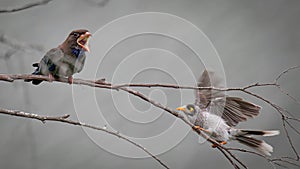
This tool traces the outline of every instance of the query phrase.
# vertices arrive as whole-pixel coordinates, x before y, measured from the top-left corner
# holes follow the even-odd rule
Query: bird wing
[[[261,107],[241,99],[243,98],[226,96],[223,91],[209,90],[196,90],[196,105],[203,109],[207,109],[209,112],[213,113],[222,117],[229,126],[236,126],[240,122],[245,121],[250,118],[252,118],[258,115]],[[221,80],[215,76],[213,72],[208,72],[210,71],[205,70],[200,78],[198,83],[198,87],[220,87]]]
[[[49,50],[42,59],[39,65],[41,67],[42,71],[43,69],[50,72],[55,75],[58,71],[59,65],[60,60],[64,57],[64,55],[63,51],[59,48],[54,48],[50,50]],[[44,74],[43,71],[42,73]]]
[[[220,91],[213,90],[209,89],[205,90],[196,90],[195,94],[196,96],[195,104],[197,105],[201,108],[206,108],[214,98],[219,98],[223,96],[224,96],[224,92]],[[220,86],[221,80],[214,75],[214,72],[213,72],[205,70],[204,71],[198,81],[197,87],[218,87]]]
[[[242,122],[254,117],[258,115],[260,110],[260,107],[256,105],[246,101],[241,98],[237,97],[227,97],[223,98],[217,98],[211,101],[209,108],[209,111],[222,117],[229,126],[235,126],[240,122]]]

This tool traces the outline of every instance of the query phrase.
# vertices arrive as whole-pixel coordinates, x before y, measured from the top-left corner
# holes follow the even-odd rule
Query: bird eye
[[[79,35],[79,34],[75,32],[70,35],[72,35],[76,37],[80,36]]]
[[[191,106],[189,109],[190,112],[193,112],[194,110],[193,106],[192,108]]]

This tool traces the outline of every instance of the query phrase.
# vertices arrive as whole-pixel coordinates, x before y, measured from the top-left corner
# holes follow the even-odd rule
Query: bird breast
[[[228,140],[230,136],[228,132],[230,128],[223,119],[219,116],[206,111],[200,113],[199,118],[196,120],[200,123],[198,125],[207,130],[208,130],[213,138],[219,141],[224,141]]]

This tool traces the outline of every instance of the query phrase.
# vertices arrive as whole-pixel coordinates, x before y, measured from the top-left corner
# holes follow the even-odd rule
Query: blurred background
[[[257,82],[272,82],[277,75],[285,69],[300,64],[300,21],[300,2],[296,0],[283,1],[279,0],[252,1],[240,0],[167,0],[163,1],[129,0],[118,1],[114,0],[55,0],[45,5],[14,13],[0,13],[0,73],[15,74],[27,74],[33,72],[32,63],[39,61],[47,50],[58,46],[73,29],[88,28],[94,35],[90,41],[91,51],[88,55],[83,71],[73,77],[85,79],[103,78],[114,83],[168,83],[194,86],[206,65],[205,61],[217,59],[218,63],[209,67],[215,70],[225,80],[228,87],[240,87]],[[43,82],[39,87],[19,80],[13,83],[0,82],[0,106],[7,109],[21,110],[44,115],[54,115],[70,114],[72,119],[99,126],[108,126],[108,129],[120,132],[145,146],[148,150],[154,153],[171,168],[179,169],[184,168],[233,168],[220,152],[211,148],[210,144],[204,142],[181,121],[141,100],[121,92],[78,86],[73,87],[65,84]],[[46,168],[163,168],[151,158],[146,158],[143,152],[124,141],[104,133],[85,130],[79,127],[51,122],[44,124],[32,120],[0,115],[0,168],[21,168],[25,169]],[[240,124],[238,128],[271,129],[278,129],[283,133],[281,116],[267,104],[252,97],[237,92],[229,94],[242,97],[262,107],[260,116]],[[194,91],[167,89],[137,89],[141,92],[151,98],[173,109],[181,105],[194,102]],[[153,22],[151,29],[160,28],[169,33],[179,32],[178,36],[187,37],[195,44],[199,44],[198,50],[203,53],[197,55],[188,45],[178,39],[156,34],[147,34],[132,36],[126,39],[119,39],[119,33],[124,33],[132,26],[138,28]],[[200,29],[203,34],[195,35],[185,27],[171,25],[168,20],[161,21],[160,14],[140,21],[122,23],[124,16],[143,12],[157,12],[170,14],[170,22],[176,15],[188,25],[193,25]],[[285,108],[299,118],[299,105],[276,89],[271,87],[265,87],[251,90]],[[299,100],[300,94],[298,87],[300,70],[294,70],[285,75],[279,82],[286,91]],[[274,147],[274,157],[294,155],[285,136],[281,135],[264,139]],[[268,162],[256,156],[242,153],[236,153],[250,168],[272,167]],[[1,0],[0,9],[11,9],[33,1]],[[299,135],[292,131],[290,133],[297,150],[300,150]],[[228,146],[242,146],[233,142]],[[300,123],[293,123],[297,129]]]

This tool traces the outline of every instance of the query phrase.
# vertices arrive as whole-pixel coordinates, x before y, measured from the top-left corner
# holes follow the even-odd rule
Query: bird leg
[[[53,82],[55,80],[54,76],[50,73],[49,72],[48,79],[49,77],[49,82]]]
[[[68,78],[68,83],[71,84],[73,83],[73,78],[74,77],[70,76]]]
[[[227,144],[227,142],[225,141],[221,141],[223,142],[219,142],[219,144],[223,145]],[[212,148],[216,148],[218,145],[218,144],[212,144]]]
[[[200,130],[205,132],[209,134],[210,132],[207,130],[201,127],[196,125],[197,126],[193,126],[193,129],[196,130]],[[226,141],[222,141],[218,143],[222,145],[228,144],[227,143]],[[212,144],[212,148],[216,148],[218,145],[219,144]]]
[[[209,131],[201,127],[196,125],[196,126],[193,127],[194,130],[198,130],[205,131],[203,132],[209,133]]]

